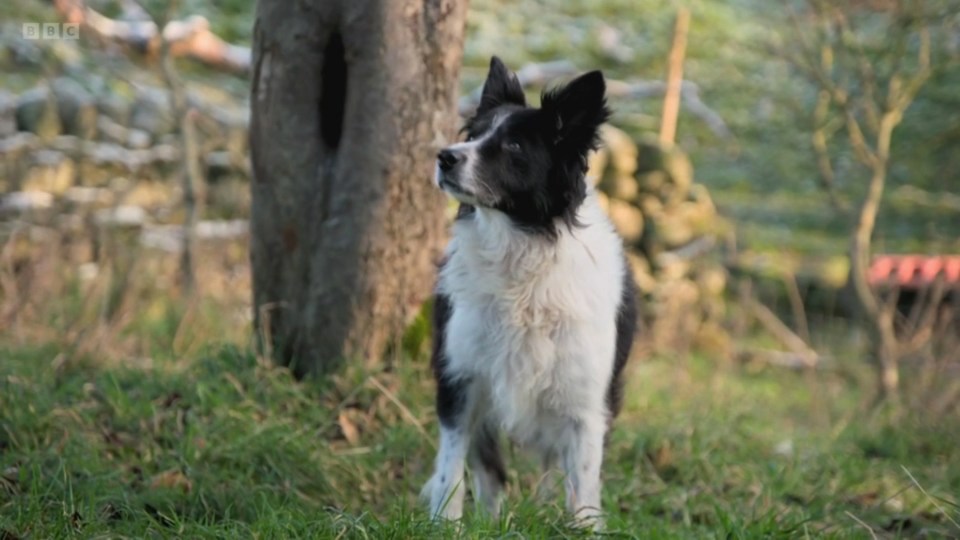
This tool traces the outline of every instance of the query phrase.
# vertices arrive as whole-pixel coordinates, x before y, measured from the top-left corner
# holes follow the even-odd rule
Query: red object
[[[944,267],[944,271],[948,282],[960,282],[960,257],[952,257],[948,258]]]
[[[882,255],[876,257],[872,262],[868,272],[868,282],[874,286],[894,286],[907,289],[918,288],[931,285],[938,279],[942,278],[949,287],[960,287],[960,255],[940,256],[908,255]]]

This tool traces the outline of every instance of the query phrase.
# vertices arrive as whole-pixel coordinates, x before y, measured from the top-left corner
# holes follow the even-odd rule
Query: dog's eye
[[[469,142],[474,140],[476,137],[472,134],[468,134],[465,139],[465,142]]]
[[[519,143],[515,141],[508,141],[503,144],[503,148],[508,151],[513,152],[518,152],[522,149]]]

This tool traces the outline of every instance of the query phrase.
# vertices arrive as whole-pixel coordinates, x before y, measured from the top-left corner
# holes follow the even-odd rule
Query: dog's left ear
[[[582,156],[598,145],[598,128],[610,117],[610,111],[606,106],[604,77],[600,71],[591,71],[564,85],[544,93],[541,105],[543,112],[548,115],[547,121],[552,122],[555,135],[554,144]]]
[[[526,105],[525,97],[522,88],[516,75],[508,69],[499,57],[493,56],[491,60],[488,75],[482,90],[481,100],[477,110],[478,114],[495,108],[504,104]]]

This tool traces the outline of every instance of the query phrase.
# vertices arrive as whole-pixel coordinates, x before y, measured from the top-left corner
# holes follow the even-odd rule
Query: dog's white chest
[[[518,312],[492,298],[485,304],[463,304],[456,306],[448,327],[448,356],[451,360],[450,369],[477,382],[478,399],[488,402],[488,410],[501,427],[516,438],[532,431],[543,416],[561,412],[561,395],[570,396],[563,367],[563,340],[558,338],[560,322],[532,323],[533,319],[543,314],[533,314],[530,308]]]
[[[447,328],[446,350],[449,373],[474,380],[487,414],[517,441],[535,443],[555,437],[551,425],[564,425],[563,418],[571,411],[596,410],[602,415],[604,391],[611,375],[615,338],[615,306],[620,293],[621,264],[617,242],[604,250],[604,242],[592,242],[599,249],[587,249],[582,239],[566,238],[550,245],[526,240],[507,224],[498,229],[496,222],[481,232],[463,226],[452,243],[448,260],[440,277],[440,290],[449,297],[454,308]],[[606,241],[607,229],[583,231],[588,242],[594,233]]]

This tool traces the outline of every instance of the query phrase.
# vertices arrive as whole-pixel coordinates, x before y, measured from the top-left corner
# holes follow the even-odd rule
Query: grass
[[[0,538],[116,537],[300,537],[323,538],[510,537],[577,537],[557,502],[542,506],[527,498],[540,475],[523,453],[512,449],[509,510],[497,523],[469,515],[461,525],[430,523],[416,497],[430,470],[435,426],[426,359],[397,361],[390,369],[370,374],[352,368],[326,382],[295,382],[286,370],[264,364],[243,348],[223,347],[186,359],[156,360],[140,367],[105,367],[91,361],[64,362],[53,348],[0,349]],[[722,368],[699,358],[683,364],[655,358],[631,365],[627,406],[614,431],[604,469],[609,534],[618,538],[720,538],[868,537],[867,527],[882,537],[959,536],[960,434],[956,424],[927,425],[918,419],[894,427],[884,419],[862,420],[856,387],[825,375],[813,380],[793,373]]]

